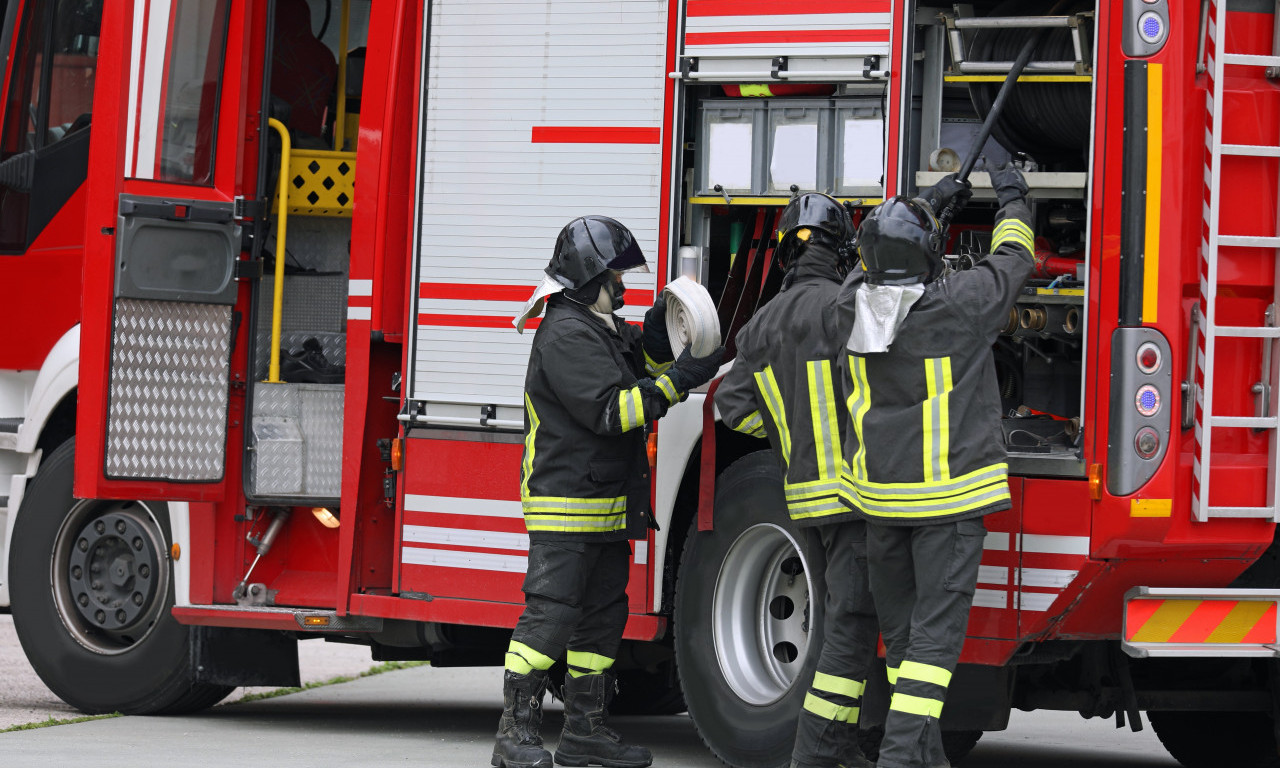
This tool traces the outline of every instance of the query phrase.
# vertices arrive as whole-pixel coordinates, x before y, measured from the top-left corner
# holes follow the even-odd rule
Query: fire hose
[[[666,307],[665,322],[672,351],[677,358],[685,348],[690,347],[693,357],[705,357],[721,344],[721,330],[717,309],[709,293],[702,285],[687,277],[683,276],[665,286]]]
[[[957,177],[962,182],[967,180],[1007,101],[1014,84],[1029,61],[1043,33],[1037,32],[1028,36],[1002,85],[982,126],[960,168]],[[938,217],[940,230],[945,237],[952,218],[959,211],[953,202],[948,202]]]

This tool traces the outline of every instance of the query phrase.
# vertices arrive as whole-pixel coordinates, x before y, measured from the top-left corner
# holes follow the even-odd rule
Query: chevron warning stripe
[[[1274,600],[1168,599],[1133,599],[1126,605],[1125,640],[1136,643],[1234,643],[1262,644],[1275,643],[1277,639],[1277,607]]]

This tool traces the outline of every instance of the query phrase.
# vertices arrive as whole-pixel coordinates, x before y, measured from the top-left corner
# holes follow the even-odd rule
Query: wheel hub
[[[739,697],[753,705],[764,706],[778,700],[789,691],[805,659],[808,645],[810,584],[806,566],[796,542],[784,528],[772,524],[760,524],[745,530],[726,555],[717,578],[712,623],[716,653],[724,678]]]
[[[68,585],[74,598],[74,606],[81,618],[91,626],[113,631],[123,631],[135,625],[148,611],[156,596],[157,586],[154,576],[157,568],[156,555],[148,534],[134,518],[118,513],[108,513],[91,519],[77,532],[74,545],[68,559]]]
[[[69,510],[54,540],[50,575],[53,596],[58,615],[70,635],[87,650],[106,655],[128,652],[150,634],[167,606],[169,587],[166,538],[156,518],[144,503],[133,501],[80,500]]]

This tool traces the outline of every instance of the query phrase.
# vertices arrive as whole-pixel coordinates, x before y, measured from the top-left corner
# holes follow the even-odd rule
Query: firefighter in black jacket
[[[567,652],[567,673],[564,686],[565,722],[554,760],[559,765],[640,768],[652,762],[647,748],[625,744],[604,723],[615,680],[611,671],[627,617],[626,591],[630,559],[629,539],[644,538],[651,523],[645,429],[675,402],[716,374],[722,349],[704,358],[693,358],[687,350],[673,362],[665,326],[665,302],[660,298],[646,314],[642,331],[613,314],[623,306],[622,272],[645,268],[645,260],[631,233],[617,221],[600,215],[574,219],[560,232],[544,281],[515,322],[519,329],[547,303],[547,312],[534,338],[525,383],[525,444],[521,478],[521,498],[530,544],[524,591],[527,600],[506,654],[504,706],[491,765],[509,768],[550,768],[553,758],[542,746],[539,729],[548,668]]]
[[[889,681],[893,688],[877,768],[936,768],[950,765],[943,751],[939,721],[947,690],[963,644],[985,536],[984,515],[1011,507],[1006,458],[1000,423],[1000,400],[991,348],[1033,265],[1033,236],[1023,176],[1013,167],[991,174],[1000,205],[989,253],[972,268],[942,275],[943,234],[933,213],[952,200],[961,205],[969,196],[968,184],[950,175],[921,199],[896,197],[878,206],[860,226],[858,244],[864,270],[851,275],[840,292],[841,313],[852,320],[842,375],[851,423],[846,443],[855,504],[868,523],[869,578],[885,644]]]
[[[837,397],[835,372],[849,328],[840,329],[836,300],[850,263],[854,227],[845,208],[829,196],[810,192],[791,201],[782,212],[777,229],[776,261],[787,271],[782,290],[736,335],[737,357],[716,392],[716,404],[724,423],[741,432],[768,437],[784,475],[784,493],[791,518],[800,526],[816,526],[826,554],[826,595],[821,656],[799,717],[792,768],[871,768],[856,742],[860,701],[875,652],[877,631],[874,609],[867,585],[866,525],[851,509],[851,491],[841,449],[849,418]]]

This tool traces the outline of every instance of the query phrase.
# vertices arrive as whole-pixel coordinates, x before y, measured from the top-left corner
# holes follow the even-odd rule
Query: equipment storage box
[[[768,102],[767,111],[768,118],[767,155],[768,161],[766,194],[790,196],[793,192],[792,187],[799,192],[832,190],[832,101],[828,99],[819,100],[775,99]]]
[[[720,194],[717,185],[729,194],[743,194],[760,193],[765,187],[767,130],[766,115],[767,102],[755,99],[705,101],[700,108],[698,137],[698,189],[700,194]]]
[[[817,191],[842,196],[880,196],[883,192],[885,146],[883,110],[877,100],[862,98],[834,98],[812,99],[775,98],[771,99],[728,99],[704,101],[699,108],[697,180],[697,196],[756,195],[787,198],[794,194]]]
[[[879,197],[883,195],[885,166],[885,128],[883,111],[877,101],[861,100],[840,100],[836,102],[834,125],[835,162],[833,170],[835,195],[842,197]]]
[[[253,431],[250,456],[250,490],[254,496],[332,499],[340,497],[343,390],[342,384],[284,383],[258,382],[254,388],[253,411]]]

